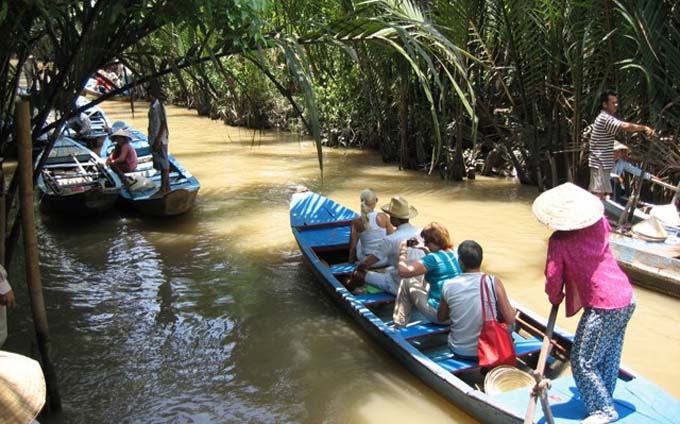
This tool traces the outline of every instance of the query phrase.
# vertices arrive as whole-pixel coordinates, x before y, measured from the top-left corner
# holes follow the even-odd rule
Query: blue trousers
[[[612,398],[618,375],[625,331],[628,323],[635,309],[635,303],[633,302],[624,308],[609,310],[585,308],[578,325],[571,353],[571,363],[573,376],[581,397],[585,405],[589,415],[598,414],[610,415],[615,412]]]

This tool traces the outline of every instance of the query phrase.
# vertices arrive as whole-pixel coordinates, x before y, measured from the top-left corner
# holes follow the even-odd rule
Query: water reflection
[[[168,108],[172,137],[169,148],[201,182],[202,188],[192,213],[169,220],[150,219],[125,210],[85,222],[42,216],[39,226],[42,272],[65,413],[51,422],[196,423],[220,422],[247,423],[409,423],[427,420],[429,424],[473,421],[411,375],[358,328],[321,292],[292,239],[288,222],[287,198],[291,187],[302,183],[356,209],[361,188],[374,187],[385,204],[394,194],[402,194],[421,212],[414,222],[419,226],[435,220],[447,224],[456,242],[474,238],[484,246],[486,270],[501,275],[512,296],[545,316],[549,308],[542,290],[542,276],[548,232],[532,217],[529,206],[536,194],[535,188],[517,186],[513,182],[484,179],[453,184],[417,173],[397,171],[394,166],[381,165],[378,155],[354,150],[326,150],[324,180],[321,184],[314,144],[286,134],[254,133],[197,117],[190,111]],[[680,319],[678,301],[636,288],[638,308],[629,329],[623,359],[680,397],[680,369],[665,366],[667,359],[680,357],[680,338],[673,324]],[[114,120],[123,119],[138,128],[146,128],[145,113],[131,119],[125,103],[108,103],[104,107]],[[7,347],[28,351],[24,343],[33,337],[29,321],[18,323]],[[574,330],[577,320],[560,318],[559,325]],[[22,308],[29,310],[24,293]],[[657,347],[651,354],[645,346]]]

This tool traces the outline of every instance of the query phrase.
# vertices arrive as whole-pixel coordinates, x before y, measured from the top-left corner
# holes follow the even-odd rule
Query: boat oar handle
[[[654,183],[663,186],[663,187],[673,191],[677,191],[676,192],[680,189],[678,187],[667,183],[655,177],[652,177],[651,180]]]
[[[530,400],[524,420],[524,424],[529,424],[533,423],[537,397],[540,393],[542,407],[546,424],[554,424],[551,410],[548,402],[545,384],[543,380],[544,371],[549,351],[551,345],[551,341],[559,307],[558,304],[552,306],[539,357],[536,369],[533,375],[536,381],[536,387],[532,391]]]

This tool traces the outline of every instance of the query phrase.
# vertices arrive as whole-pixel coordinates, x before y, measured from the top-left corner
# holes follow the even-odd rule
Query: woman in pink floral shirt
[[[556,230],[550,237],[545,271],[546,281],[545,290],[552,305],[560,304],[566,296],[566,314],[569,318],[584,308],[576,333],[571,353],[572,372],[581,398],[584,402],[589,415],[584,422],[589,424],[614,422],[619,418],[612,399],[618,374],[625,330],[635,308],[632,286],[627,277],[619,267],[609,247],[610,226],[603,214],[603,205],[595,196],[569,182],[542,194],[534,203],[533,210],[538,219]]]

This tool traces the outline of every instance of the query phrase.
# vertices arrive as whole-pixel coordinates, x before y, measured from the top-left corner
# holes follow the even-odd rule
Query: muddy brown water
[[[511,180],[480,178],[455,184],[383,164],[376,153],[358,150],[325,149],[323,185],[313,143],[290,134],[239,129],[196,116],[194,111],[169,107],[171,151],[203,184],[193,212],[173,219],[147,218],[128,211],[117,211],[92,219],[67,219],[40,213],[38,223],[41,265],[54,352],[64,409],[62,416],[48,417],[47,422],[209,423],[214,422],[245,423],[465,423],[476,422],[411,375],[346,317],[320,290],[289,232],[288,199],[292,185],[303,184],[357,210],[359,192],[368,186],[376,189],[383,203],[399,193],[420,211],[413,222],[421,226],[435,220],[445,223],[456,241],[475,238],[485,248],[484,270],[502,277],[510,296],[546,317],[550,308],[543,290],[543,268],[549,231],[535,220],[529,208],[537,193],[534,187],[521,187]],[[638,307],[627,331],[623,362],[680,398],[680,331],[680,300],[636,287]],[[30,352],[33,333],[25,288],[17,287],[21,309],[10,312],[10,338],[4,349]],[[146,104],[138,102],[134,120],[126,103],[109,102],[103,106],[113,120],[124,120],[140,130],[146,129]],[[578,318],[566,319],[561,312],[557,325],[574,332]],[[20,260],[13,265],[13,275],[21,275]]]

